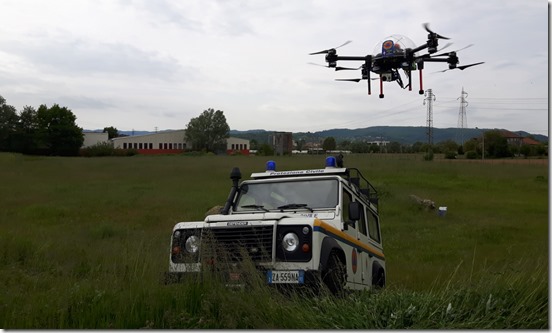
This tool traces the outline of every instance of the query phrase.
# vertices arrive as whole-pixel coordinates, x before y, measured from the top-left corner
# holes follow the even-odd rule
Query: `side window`
[[[369,212],[368,215],[369,216],[368,220],[368,224],[369,234],[370,238],[379,243],[381,243],[380,242],[379,221],[377,216],[371,212]]]
[[[363,235],[367,236],[366,219],[365,209],[363,206],[363,209],[361,211],[361,217],[359,221],[358,222],[359,230]]]
[[[342,198],[343,196],[342,203],[342,217],[343,222],[345,222],[349,220],[349,205],[352,200],[351,199],[351,194],[348,192],[344,190],[343,189]]]

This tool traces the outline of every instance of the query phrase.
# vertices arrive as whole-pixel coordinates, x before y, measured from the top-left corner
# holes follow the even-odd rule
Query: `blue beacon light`
[[[275,161],[269,160],[266,164],[266,171],[276,171],[276,165]]]
[[[334,156],[330,156],[326,158],[325,163],[326,168],[331,167],[331,168],[335,168],[336,166],[336,158]]]

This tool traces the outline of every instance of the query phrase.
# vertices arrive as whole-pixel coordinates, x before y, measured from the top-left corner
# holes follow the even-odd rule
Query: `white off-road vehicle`
[[[190,276],[201,276],[206,272],[217,271],[227,284],[240,284],[246,262],[264,277],[267,284],[276,285],[287,284],[311,286],[315,288],[324,284],[333,293],[340,293],[346,289],[366,289],[385,286],[386,271],[379,220],[377,191],[361,174],[357,168],[343,168],[342,155],[337,158],[331,156],[326,158],[325,168],[311,170],[277,171],[274,161],[267,162],[266,172],[252,173],[251,179],[238,183],[242,176],[238,168],[233,169],[230,177],[233,183],[227,202],[219,214],[209,215],[202,221],[176,223],[172,232],[169,263],[169,276],[174,280],[180,280]]]

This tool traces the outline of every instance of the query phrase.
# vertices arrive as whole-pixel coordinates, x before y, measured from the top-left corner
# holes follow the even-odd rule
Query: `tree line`
[[[74,156],[79,155],[84,141],[83,129],[76,125],[76,117],[69,108],[55,104],[50,107],[43,104],[36,109],[31,106],[26,106],[19,112],[12,106],[7,104],[5,99],[0,95],[0,151],[17,152],[26,154],[43,155]],[[210,152],[224,151],[226,147],[226,140],[229,136],[230,129],[223,112],[209,108],[197,117],[191,119],[186,128],[186,140],[192,144],[194,150]],[[118,131],[114,126],[104,127],[104,133],[108,132],[108,140],[120,136]],[[113,154],[113,148],[111,144],[108,155]],[[102,146],[102,151],[109,147]]]
[[[76,117],[68,107],[62,107],[57,104],[49,107],[44,104],[40,105],[37,109],[31,106],[25,106],[22,111],[18,112],[15,107],[7,104],[4,98],[0,95],[0,151],[18,152],[28,154],[71,156],[77,155],[84,141],[83,130],[75,124]]]
[[[533,145],[527,145],[509,144],[507,140],[499,130],[489,130],[484,133],[482,137],[472,138],[462,145],[457,143],[453,140],[447,140],[431,145],[427,143],[417,142],[411,145],[405,145],[395,141],[392,141],[383,146],[363,141],[356,141],[344,140],[338,143],[334,137],[328,137],[323,140],[322,145],[323,150],[347,150],[353,153],[427,153],[428,151],[445,154],[445,158],[454,158],[458,155],[465,155],[468,159],[480,158],[484,155],[487,158],[500,158],[518,156],[543,156],[547,154],[547,148],[545,144]],[[304,142],[298,142],[298,146],[304,145]]]
[[[0,95],[0,151],[18,152],[28,154],[71,156],[78,155],[84,141],[83,129],[77,126],[76,117],[70,109],[55,104],[50,107],[43,104],[36,109],[30,106],[26,106],[19,112],[12,106],[7,104],[5,99]],[[404,145],[398,142],[390,142],[384,146],[362,141],[356,141],[344,140],[338,143],[334,137],[326,137],[321,145],[324,150],[347,150],[353,153],[417,153],[422,152],[443,153],[448,158],[454,158],[458,155],[466,154],[466,158],[478,158],[484,155],[487,158],[498,158],[516,156],[541,156],[547,154],[547,147],[543,144],[535,146],[523,145],[510,145],[497,129],[484,132],[484,137],[471,139],[460,145],[451,139],[430,146],[426,143],[418,142],[412,145]],[[193,150],[209,152],[225,151],[225,141],[229,136],[230,128],[222,111],[209,108],[197,117],[190,120],[186,127],[186,140],[192,144]],[[269,144],[259,145],[252,139],[251,144],[251,149],[258,149],[260,154],[270,155],[274,153]],[[103,130],[108,133],[109,139],[119,136],[118,130],[113,127],[107,127]],[[301,139],[297,143],[297,149],[301,150],[305,143]]]

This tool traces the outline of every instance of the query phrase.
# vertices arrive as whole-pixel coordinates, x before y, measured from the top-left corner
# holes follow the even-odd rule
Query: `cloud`
[[[41,70],[58,75],[67,75],[71,76],[82,75],[115,74],[153,78],[163,80],[170,80],[174,78],[175,74],[184,69],[175,58],[161,56],[153,52],[144,51],[134,46],[121,43],[114,44],[110,43],[98,43],[65,36],[65,38],[45,39],[39,39],[23,41],[12,41],[0,43],[0,45],[6,52],[19,57]]]
[[[108,102],[104,99],[93,98],[85,96],[77,96],[74,95],[70,96],[60,96],[52,100],[51,104],[55,103],[63,106],[67,106],[71,109],[92,109],[96,110],[109,109],[114,107],[113,103]]]
[[[447,51],[456,50],[473,43],[473,47],[459,52],[460,65],[484,61],[483,65],[466,70],[432,74],[447,67],[442,63],[427,63],[424,73],[424,89],[432,88],[437,97],[434,124],[454,124],[458,113],[458,100],[462,87],[470,94],[469,124],[482,127],[470,114],[481,101],[476,98],[548,97],[548,65],[547,4],[537,1],[501,0],[477,1],[453,0],[445,2],[438,0],[415,2],[400,0],[394,2],[353,0],[343,3],[327,0],[285,1],[281,0],[229,1],[205,0],[121,0],[71,1],[57,0],[56,5],[36,0],[18,0],[4,3],[0,14],[0,90],[9,103],[16,106],[65,101],[83,116],[78,120],[107,122],[119,128],[173,127],[173,122],[185,123],[209,107],[223,110],[232,128],[244,129],[270,127],[276,130],[306,130],[379,125],[425,125],[426,109],[418,92],[419,85],[418,72],[413,76],[413,91],[401,90],[396,83],[384,83],[385,99],[379,99],[379,81],[372,81],[372,95],[368,97],[366,83],[335,82],[334,78],[353,78],[361,76],[359,72],[338,72],[306,64],[312,62],[324,64],[324,55],[309,56],[308,53],[337,46],[350,39],[354,42],[338,50],[340,55],[363,55],[373,52],[375,45],[388,35],[403,34],[419,46],[427,40],[427,34],[421,24],[428,21],[434,31],[451,38],[453,44]],[[507,119],[497,110],[481,107],[480,115],[517,125],[521,120],[540,124],[549,118],[547,112],[508,113]],[[353,67],[359,63],[346,61],[339,66]]]

